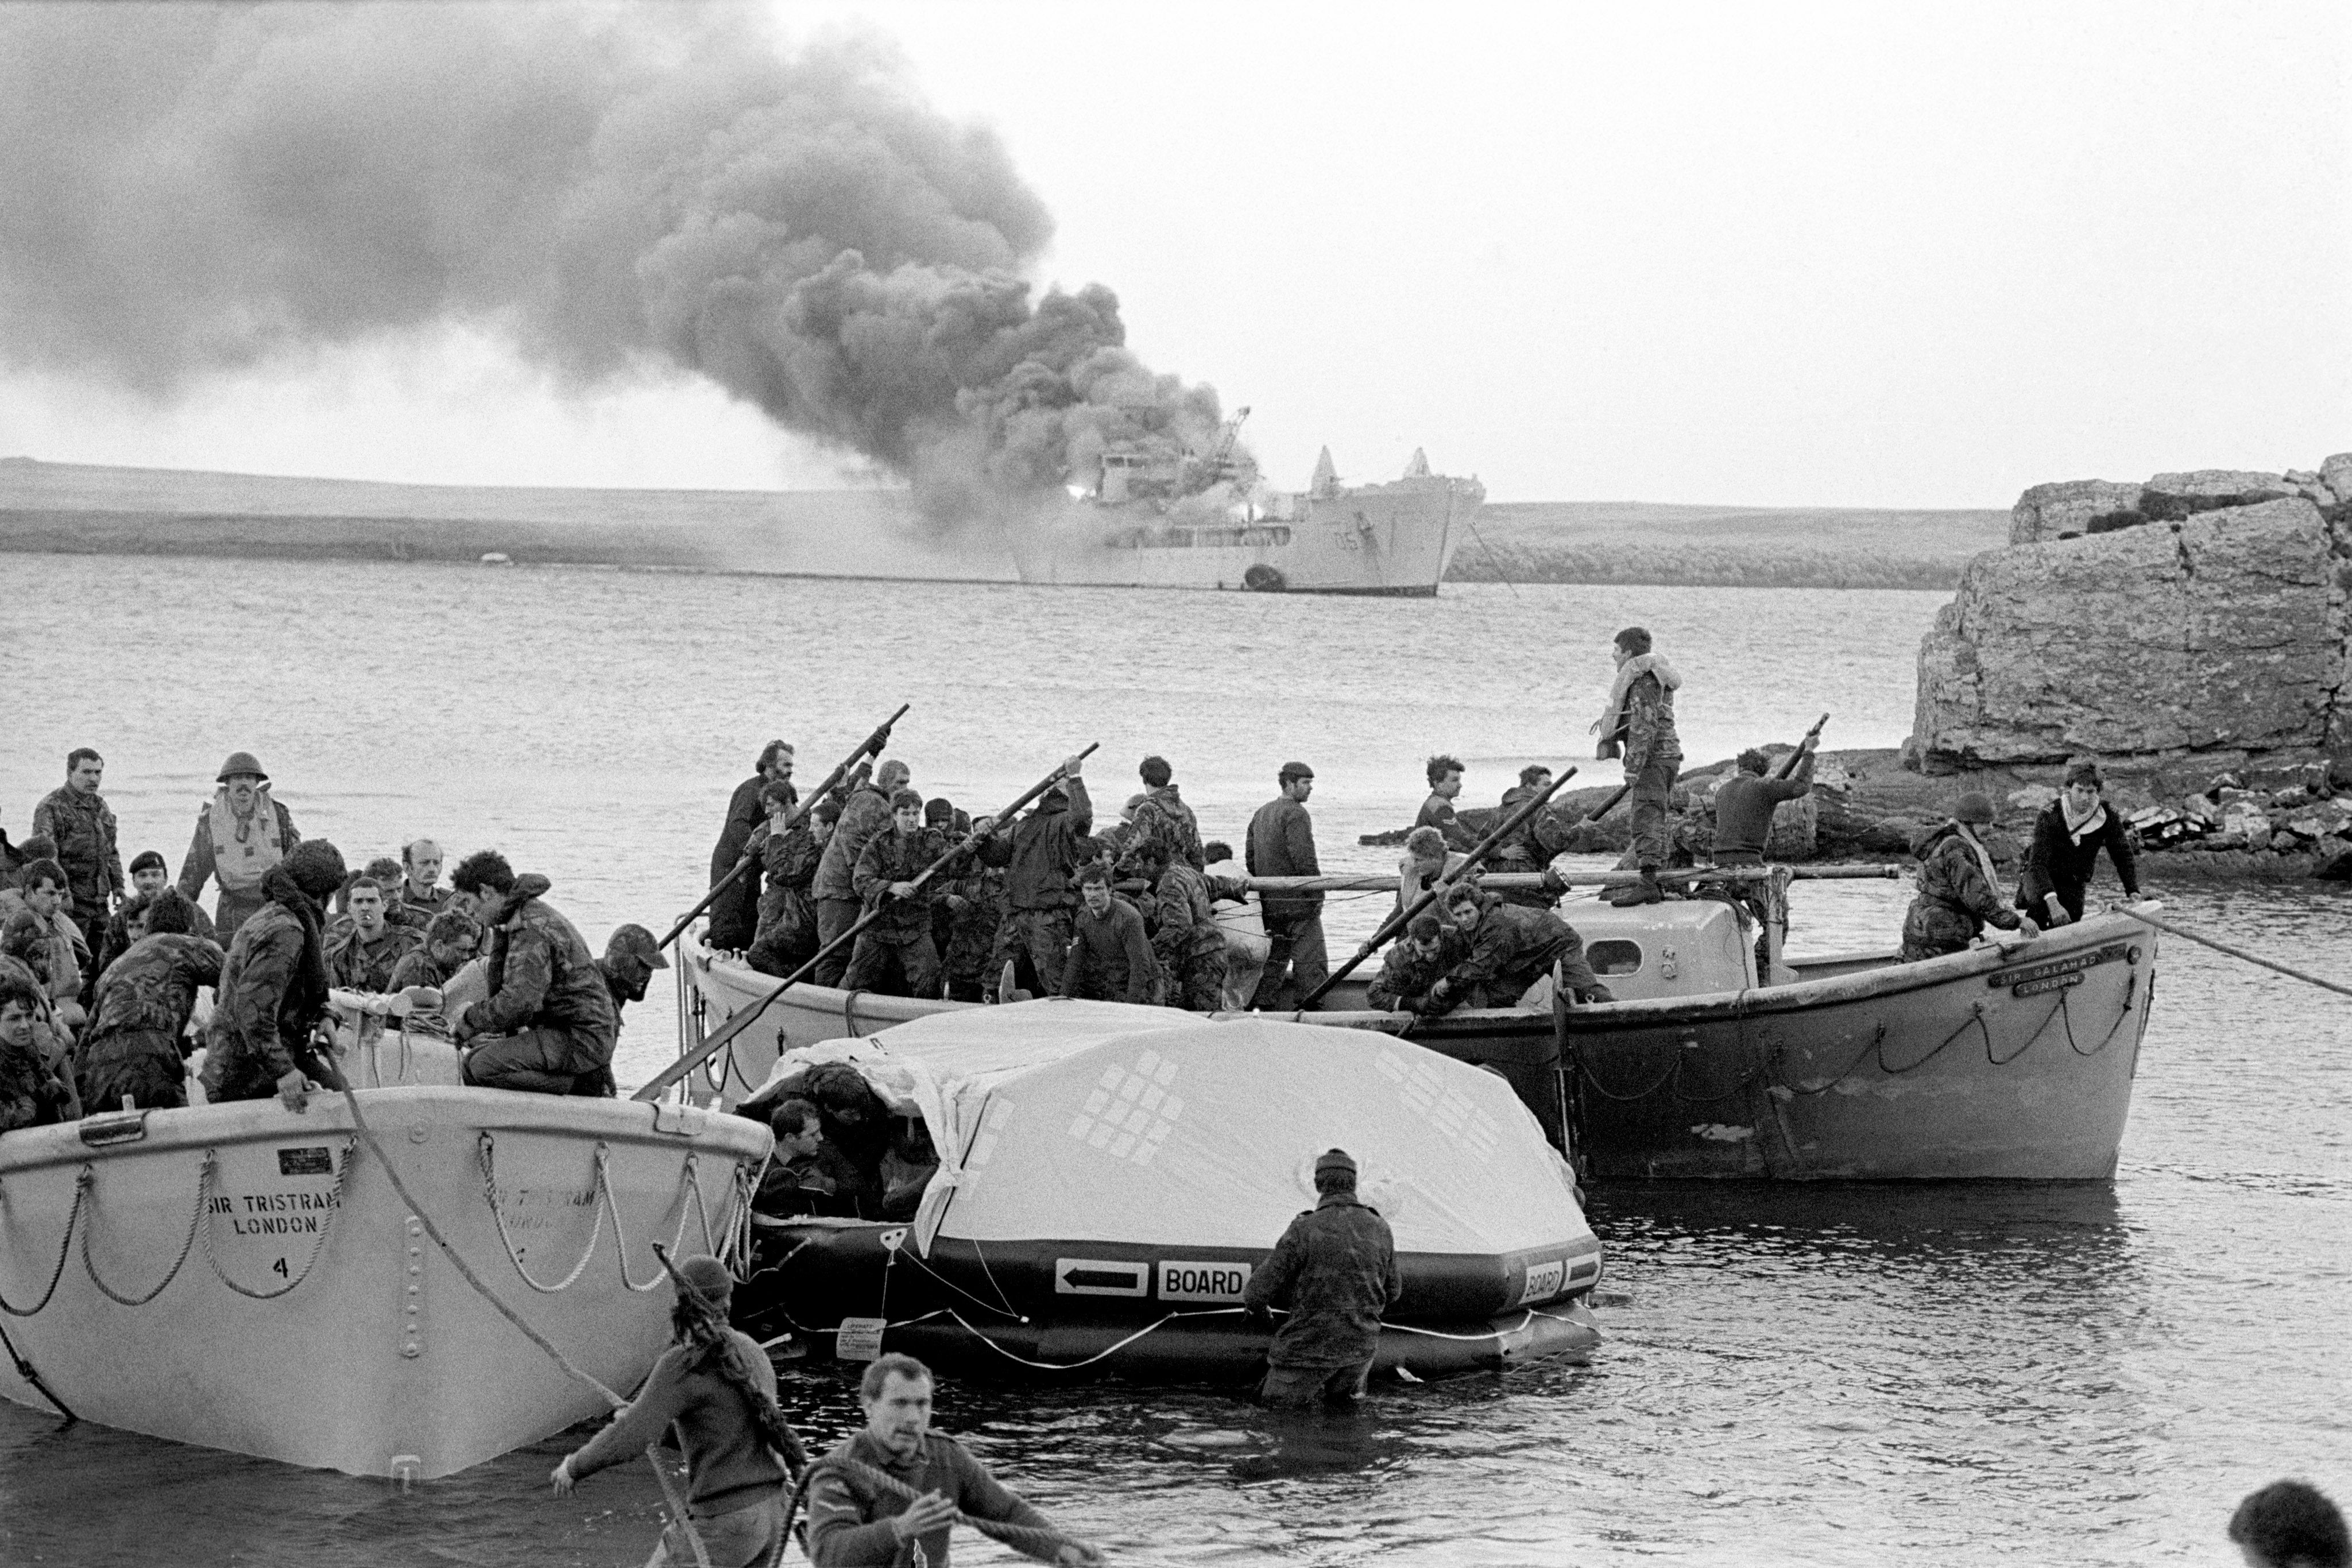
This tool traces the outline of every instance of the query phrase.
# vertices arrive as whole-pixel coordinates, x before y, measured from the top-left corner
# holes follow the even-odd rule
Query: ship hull
[[[1130,587],[1433,597],[1484,496],[1475,482],[1429,477],[1297,498],[1292,516],[1181,521],[1145,501],[1107,507],[1075,501],[1013,534],[1011,549],[1021,581],[1037,585]]]

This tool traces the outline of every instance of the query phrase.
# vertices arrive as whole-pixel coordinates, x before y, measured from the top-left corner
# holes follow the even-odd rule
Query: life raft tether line
[[[7,1336],[4,1323],[0,1325],[0,1346],[5,1348],[19,1376],[54,1406],[68,1424],[76,1423],[79,1417],[49,1387],[33,1365],[17,1350],[13,1341]]]
[[[2254,965],[2340,995],[2352,997],[2352,987],[2320,977],[2201,935],[2136,908],[2129,911],[2130,917],[2161,930]]]

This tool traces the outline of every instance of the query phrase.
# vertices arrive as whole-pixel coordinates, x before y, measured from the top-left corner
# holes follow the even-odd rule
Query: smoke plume
[[[925,104],[891,46],[856,34],[789,47],[756,13],[652,6],[605,12],[562,6],[216,7],[95,5],[0,9],[0,359],[174,397],[211,373],[456,321],[493,329],[572,389],[679,368],[704,376],[789,429],[916,480],[939,510],[1033,494],[1089,471],[1101,444],[1157,433],[1199,446],[1214,437],[1214,391],[1150,371],[1126,349],[1116,296],[1099,285],[1035,296],[1025,277],[1052,234],[1051,219],[988,129],[950,121]]]

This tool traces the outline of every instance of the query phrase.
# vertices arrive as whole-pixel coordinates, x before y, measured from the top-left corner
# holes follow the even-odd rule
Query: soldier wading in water
[[[657,1361],[635,1399],[591,1441],[562,1460],[550,1476],[558,1495],[568,1495],[581,1479],[636,1456],[674,1429],[688,1468],[688,1519],[667,1528],[647,1568],[709,1562],[712,1568],[751,1568],[774,1563],[783,1541],[786,1484],[807,1468],[807,1452],[777,1407],[774,1370],[757,1343],[726,1322],[733,1282],[723,1264],[708,1255],[686,1258],[674,1270],[673,1342]]]

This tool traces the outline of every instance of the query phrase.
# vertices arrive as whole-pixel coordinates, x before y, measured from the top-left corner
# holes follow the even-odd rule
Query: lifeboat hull
[[[358,1475],[442,1477],[549,1435],[607,1407],[598,1394],[566,1374],[469,1287],[394,1188],[338,1096],[320,1095],[299,1114],[272,1100],[110,1116],[8,1134],[0,1148],[0,1324],[47,1389],[82,1418],[147,1435]],[[772,1145],[763,1126],[694,1108],[425,1085],[362,1092],[362,1113],[407,1186],[478,1277],[587,1375],[625,1394],[641,1379],[667,1341],[670,1294],[652,1243],[719,1251],[736,1225],[749,1178]],[[44,1395],[0,1362],[0,1396],[47,1409]]]

